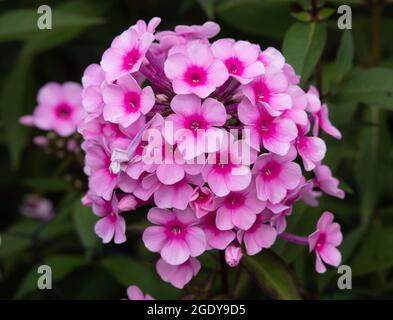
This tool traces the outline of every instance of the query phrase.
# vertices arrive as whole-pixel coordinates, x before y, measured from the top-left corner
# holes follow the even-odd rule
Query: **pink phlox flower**
[[[321,103],[318,90],[313,86],[311,85],[309,88],[309,89],[306,94],[307,102],[308,102],[306,110],[309,112],[315,113],[319,111],[321,107]]]
[[[318,187],[324,192],[332,196],[342,199],[344,199],[345,195],[344,191],[339,188],[339,180],[333,176],[329,166],[320,164],[315,167],[314,171],[315,177],[314,181],[317,187]]]
[[[197,95],[202,98],[206,98],[210,94],[218,87],[222,85],[228,78],[228,72],[224,64],[220,60],[215,58],[212,53],[209,45],[198,40],[187,43],[184,53],[175,53],[168,56],[164,66],[165,74],[172,82],[173,89],[176,94],[188,94],[192,93]]]
[[[214,42],[211,47],[215,57],[220,59],[225,65],[228,71],[229,75],[235,78],[242,84],[246,84],[252,81],[256,77],[261,75],[265,72],[262,62],[258,60],[260,50],[259,46],[246,41],[236,41],[232,39],[221,39]]]
[[[172,211],[156,208],[151,208],[148,214],[148,220],[156,225],[145,229],[143,236],[143,240],[146,247],[153,252],[160,252],[162,259],[170,265],[180,265],[187,261],[190,257],[196,257],[202,254],[206,249],[206,239],[203,230],[197,226],[198,220],[192,210],[189,208],[183,211],[175,209]]]
[[[200,224],[205,234],[207,242],[207,249],[214,249],[223,250],[235,239],[236,235],[233,230],[221,230],[217,228],[216,223],[216,213],[212,212],[202,218]]]
[[[143,293],[139,287],[135,286],[129,286],[127,289],[127,295],[129,300],[155,300],[151,295],[147,294],[143,294]]]
[[[316,112],[315,116],[313,132],[314,136],[319,134],[319,129],[321,128],[324,132],[337,139],[341,139],[342,135],[340,131],[334,126],[333,125],[329,119],[329,112],[328,108],[326,104],[322,104],[320,110]]]
[[[210,212],[214,211],[216,206],[215,203],[215,198],[216,198],[212,191],[207,187],[201,186],[197,186],[193,191],[193,192],[191,196],[189,204],[190,206],[195,212],[197,218],[201,218],[208,214]]]
[[[264,65],[266,72],[270,74],[278,72],[282,70],[285,64],[285,59],[281,52],[273,47],[268,47],[260,53],[259,58],[259,59]]]
[[[156,266],[157,273],[159,274],[163,281],[167,282],[171,284],[175,287],[179,289],[183,289],[186,284],[190,282],[193,277],[197,275],[201,267],[200,262],[195,258],[191,257],[185,262],[179,265],[172,265],[168,263],[163,259],[158,259]]]
[[[227,264],[231,267],[236,267],[239,263],[243,255],[242,252],[241,248],[239,246],[231,245],[232,246],[228,246],[225,251],[225,260]]]
[[[338,223],[333,222],[334,216],[332,213],[325,211],[321,216],[318,221],[317,226],[317,230],[308,237],[310,252],[315,250],[316,256],[316,263],[315,268],[318,273],[324,273],[326,270],[324,263],[331,265],[335,267],[339,266],[341,262],[341,253],[336,247],[340,245],[342,241],[342,234]]]
[[[29,194],[23,198],[22,206],[21,204],[20,210],[21,214],[26,217],[31,218],[38,219],[43,221],[47,221],[51,220],[54,216],[53,204],[51,200],[37,196],[39,195]]]

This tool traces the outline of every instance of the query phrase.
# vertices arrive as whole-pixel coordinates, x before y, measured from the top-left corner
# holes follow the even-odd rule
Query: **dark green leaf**
[[[264,290],[265,290],[273,297],[278,299],[291,300],[302,299],[299,293],[294,279],[289,268],[283,260],[279,256],[268,250],[266,250],[257,256],[244,256],[242,260],[243,265],[256,281],[259,286]]]
[[[231,26],[247,33],[259,36],[265,36],[273,38],[280,38],[284,35],[292,20],[289,13],[290,11],[290,1],[264,0],[228,0],[230,1],[225,1],[217,7],[216,12],[218,17]]]
[[[214,10],[215,0],[196,0],[206,15],[209,19],[214,20]]]
[[[325,8],[321,9],[318,13],[318,19],[320,20],[324,20],[330,17],[331,15],[335,13],[335,10],[331,8]]]
[[[41,178],[35,178],[25,179],[23,182],[24,185],[32,189],[39,191],[47,191],[52,192],[65,191],[70,189],[71,187],[70,183],[60,178],[50,177],[43,177]]]
[[[305,83],[311,74],[323,51],[326,40],[326,26],[325,22],[315,22],[306,24],[297,22],[293,24],[286,34],[283,43],[283,53],[288,63],[292,65],[297,73],[302,76],[302,83]]]
[[[311,19],[311,14],[308,12],[292,12],[291,15],[296,19],[302,22],[309,22]]]
[[[340,45],[338,49],[335,64],[337,74],[336,81],[341,81],[346,74],[350,71],[353,65],[354,51],[354,47],[352,34],[351,30],[344,30],[341,38]]]
[[[83,206],[80,201],[80,198],[76,202],[74,212],[73,219],[75,227],[81,242],[84,247],[89,250],[93,249],[98,243],[98,238],[94,230],[94,226],[98,219],[93,213],[91,209]]]
[[[81,266],[85,265],[86,261],[84,257],[75,255],[60,255],[56,256],[52,256],[44,259],[41,265],[47,265],[51,268],[52,272],[52,282],[60,280],[69,274],[76,269],[81,267]],[[14,297],[15,299],[19,299],[34,291],[38,291],[37,282],[41,274],[37,274],[38,266],[35,266],[27,275],[23,280],[20,285]]]

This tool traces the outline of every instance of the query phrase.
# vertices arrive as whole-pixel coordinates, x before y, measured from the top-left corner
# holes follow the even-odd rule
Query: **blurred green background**
[[[215,253],[206,253],[202,259],[203,267],[195,282],[182,292],[161,281],[153,269],[156,256],[148,253],[141,241],[143,211],[129,217],[128,243],[102,246],[92,230],[95,220],[89,209],[82,208],[79,200],[86,182],[78,163],[46,154],[31,142],[38,131],[20,126],[17,118],[34,110],[36,90],[48,81],[79,81],[86,65],[99,62],[102,54],[114,37],[139,19],[163,18],[159,30],[171,29],[178,24],[201,24],[207,20],[216,20],[222,27],[219,37],[231,37],[259,43],[263,49],[271,45],[282,50],[287,59],[303,77],[302,87],[307,88],[310,83],[318,86],[329,106],[331,119],[344,135],[340,142],[327,137],[328,151],[326,159],[347,195],[343,201],[327,196],[323,196],[317,209],[296,204],[294,215],[289,220],[289,232],[306,235],[313,231],[317,219],[324,210],[332,211],[342,226],[345,240],[341,247],[345,263],[352,267],[352,290],[338,290],[335,269],[319,276],[314,270],[314,257],[304,248],[278,241],[272,250],[259,255],[255,260],[274,283],[259,287],[247,273],[230,270],[231,289],[228,298],[272,299],[263,289],[271,285],[277,289],[276,298],[302,297],[308,299],[368,299],[393,297],[393,162],[392,133],[393,93],[393,6],[383,0],[318,1],[318,22],[310,22],[311,1],[279,0],[213,0],[45,1],[53,10],[53,30],[39,31],[36,26],[37,10],[42,1],[2,0],[0,4],[0,193],[1,208],[0,229],[0,298],[67,299],[118,299],[126,297],[126,286],[136,284],[156,298],[178,298],[187,295],[197,298],[214,298],[218,291],[214,286],[207,292],[204,286],[212,271],[217,269]],[[22,217],[18,210],[26,193],[34,193],[53,199],[57,215],[48,224]],[[37,291],[37,265],[49,264],[53,271],[53,290]],[[337,6],[348,4],[352,10],[352,29],[343,31],[337,27]]]

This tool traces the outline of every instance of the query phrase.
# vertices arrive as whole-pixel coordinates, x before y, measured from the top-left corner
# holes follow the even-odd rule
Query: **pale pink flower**
[[[175,30],[176,34],[189,39],[202,39],[207,38],[205,39],[211,38],[218,34],[220,30],[220,28],[218,24],[209,20],[202,25],[190,25],[192,26],[184,25],[179,25],[175,27]]]
[[[135,210],[137,206],[138,202],[137,201],[133,195],[123,195],[125,196],[121,197],[118,203],[118,207],[119,211],[128,211]]]
[[[196,257],[202,254],[206,249],[206,240],[205,235],[202,229],[196,226],[198,220],[190,208],[183,211],[177,210],[169,211],[164,209],[152,208],[148,214],[148,220],[156,225],[149,227],[143,232],[143,240],[147,248],[153,252],[160,252],[162,259],[166,262],[172,265],[179,265],[185,262],[191,257]]]
[[[148,24],[143,20],[138,20],[135,25],[131,26],[130,29],[132,29],[136,31],[140,37],[144,35],[147,31],[147,33],[151,33],[153,34],[158,26],[161,22],[161,18],[157,17],[153,17],[148,23]]]
[[[34,117],[31,115],[24,115],[19,118],[19,123],[25,126],[30,127],[34,127]]]
[[[292,102],[292,108],[286,110],[282,113],[281,117],[290,119],[298,125],[303,126],[308,125],[309,121],[307,112],[305,110],[307,106],[307,100],[305,92],[298,86],[292,85],[288,87],[287,93],[291,96]]]
[[[103,116],[105,120],[122,125],[124,127],[128,127],[137,120],[142,114],[145,115],[151,110],[155,102],[155,98],[151,87],[146,87],[142,89],[131,75],[125,75],[116,80],[116,84],[110,84],[105,87],[103,91],[104,106],[103,111]]]
[[[201,267],[200,262],[196,258],[190,257],[188,260],[179,265],[172,265],[168,263],[162,258],[158,260],[156,265],[156,269],[162,280],[171,284],[175,287],[179,289],[183,289],[183,288],[199,271]]]
[[[308,237],[310,252],[315,250],[316,254],[316,263],[315,268],[318,273],[324,273],[326,270],[324,263],[331,265],[335,267],[339,266],[341,262],[341,253],[336,247],[340,245],[342,241],[342,235],[339,224],[333,222],[334,216],[332,213],[325,211],[319,219],[317,225],[317,230]]]
[[[291,120],[278,117],[273,117],[261,108],[252,104],[247,98],[244,98],[238,106],[238,114],[240,121],[244,124],[246,128],[250,130],[249,139],[251,147],[259,151],[261,143],[264,148],[276,154],[283,156],[287,154],[291,145],[291,143],[297,136],[298,132],[295,123]]]
[[[190,207],[194,210],[197,217],[197,218],[201,218],[208,214],[210,212],[214,211],[215,209],[215,197],[211,190],[207,187],[199,187],[199,186],[194,189],[189,203]]]
[[[105,75],[100,65],[96,64],[90,64],[85,70],[82,79],[83,90],[82,95],[82,103],[85,110],[88,114],[88,120],[93,119],[101,115],[103,106],[103,102],[102,93],[101,87],[105,80]]]
[[[277,232],[273,227],[265,223],[269,220],[264,219],[263,212],[257,216],[257,219],[251,228],[245,231],[242,230],[238,231],[238,239],[240,243],[244,242],[246,249],[247,255],[254,255],[258,253],[265,248],[269,248],[273,245],[275,241],[277,236]]]
[[[314,113],[319,111],[321,107],[321,103],[318,90],[313,86],[310,86],[308,91],[306,94],[307,102],[308,102],[306,110],[309,112],[310,112]]]
[[[339,188],[339,180],[333,176],[329,166],[320,164],[315,167],[314,172],[315,176],[315,180],[314,180],[317,187],[318,187],[324,192],[330,195],[338,198],[343,199],[345,198],[345,194],[344,191]]]
[[[143,294],[143,293],[139,287],[135,286],[129,286],[127,289],[127,295],[129,300],[154,300],[154,299],[151,295],[147,294]]]
[[[228,78],[228,72],[224,64],[218,59],[214,58],[209,45],[197,40],[187,43],[184,53],[175,53],[170,55],[165,62],[164,68],[166,76],[171,80],[172,80],[173,88],[176,94],[187,94],[192,93],[197,95],[202,98],[206,98],[210,94],[218,87],[222,85]]]
[[[236,267],[239,263],[243,255],[242,252],[241,248],[239,246],[231,245],[232,246],[228,246],[225,251],[225,260],[227,264],[231,267]]]
[[[328,108],[326,104],[323,104],[318,112],[316,112],[315,117],[315,121],[313,131],[314,136],[319,134],[319,128],[321,128],[324,132],[337,139],[341,139],[342,137],[341,132],[334,126],[333,125],[329,119],[329,112]]]
[[[257,160],[252,170],[253,174],[256,174],[256,190],[258,198],[264,201],[268,200],[274,204],[276,204],[283,200],[287,194],[289,190],[295,189],[301,181],[302,174],[300,166],[296,163],[291,161],[295,158],[292,155],[284,157],[280,157],[272,154],[262,154]]]
[[[223,250],[234,240],[236,236],[234,230],[221,230],[217,228],[216,223],[216,214],[213,212],[205,216],[201,220],[201,226],[205,234],[207,242],[207,249],[216,249]]]
[[[53,204],[49,199],[42,198],[37,195],[33,194],[29,194],[24,197],[20,211],[22,215],[29,218],[33,218],[45,221],[49,221],[54,217]]]
[[[79,123],[81,122],[85,115],[81,102],[82,98],[82,88],[79,84],[72,82],[68,82],[61,84],[51,82],[42,87],[39,92],[37,98],[38,104],[33,113],[34,125],[43,130],[52,130],[61,136],[68,136],[75,132]]]
[[[257,59],[260,52],[259,46],[246,41],[236,41],[232,39],[221,39],[214,42],[211,47],[213,53],[215,57],[220,59],[225,65],[228,71],[229,75],[235,78],[242,84],[246,84],[252,81],[255,77],[264,74],[264,65]]]
[[[256,215],[262,211],[266,207],[266,202],[258,199],[253,185],[252,186],[242,191],[234,192],[233,191],[223,198],[217,200],[216,226],[221,230],[229,230],[235,227],[243,230],[247,230],[252,226],[256,219]]]
[[[298,126],[298,130],[299,134],[296,140],[296,147],[299,154],[302,157],[305,170],[309,171],[313,170],[318,163],[325,157],[326,151],[326,144],[321,138],[313,136],[305,136],[309,130],[309,126],[304,127]]]
[[[181,210],[185,210],[189,203],[191,199],[193,193],[193,189],[187,181],[187,178],[180,181],[171,185],[167,185],[163,184],[155,191],[154,196],[154,201],[158,208],[167,209],[173,208]]]
[[[45,136],[36,136],[34,137],[33,138],[33,143],[38,146],[41,147],[45,147],[49,145],[49,139]]]
[[[105,51],[102,57],[101,64],[102,68],[105,72],[106,79],[109,83],[115,80],[126,74],[129,74],[138,71],[144,59],[146,53],[154,39],[154,35],[149,32],[144,33],[143,35],[139,36],[137,31],[131,28],[130,28],[115,38],[112,43],[110,48]]]
[[[123,217],[119,215],[118,200],[115,194],[109,202],[99,197],[91,196],[93,202],[92,204],[93,212],[98,216],[102,218],[95,224],[95,231],[98,236],[102,239],[103,243],[109,243],[113,239],[116,244],[120,244],[126,241],[125,229],[126,229],[125,221]]]
[[[256,78],[250,83],[244,86],[242,90],[244,94],[253,105],[266,110],[270,114],[273,116],[278,116],[285,110],[292,108],[292,101],[291,97],[288,93],[288,81],[285,75],[281,72],[276,73],[263,75]]]
[[[289,84],[296,85],[298,85],[300,81],[300,76],[296,74],[295,70],[293,68],[290,64],[286,63],[285,62],[283,69],[282,69],[289,82]]]
[[[270,74],[278,72],[282,70],[285,64],[285,59],[281,53],[281,52],[276,49],[273,47],[268,47],[264,51],[263,50],[259,56],[259,60],[263,63],[266,71],[266,73],[270,73]]]
[[[174,132],[174,139],[173,143],[177,143],[178,148],[186,160],[194,158],[206,152],[213,152],[217,151],[217,146],[215,138],[219,133],[215,127],[223,126],[225,124],[227,115],[223,104],[215,99],[208,98],[202,102],[200,98],[194,95],[176,95],[171,102],[171,108],[176,113],[167,117],[167,121],[172,121]]]

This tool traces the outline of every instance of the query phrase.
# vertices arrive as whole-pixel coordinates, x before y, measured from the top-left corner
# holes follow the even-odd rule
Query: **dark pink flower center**
[[[236,57],[230,57],[224,61],[225,66],[226,66],[229,73],[235,75],[242,75],[244,70],[244,66],[242,62]]]
[[[270,99],[270,91],[264,82],[260,81],[255,84],[254,84],[253,88],[256,101],[261,103],[263,102],[268,103]]]
[[[281,166],[278,164],[274,162],[271,162],[264,166],[261,171],[263,176],[265,180],[271,180],[276,178],[280,172]]]
[[[317,251],[318,251],[322,250],[326,242],[326,234],[324,233],[320,233],[317,241],[315,246]]]
[[[141,54],[138,48],[134,48],[126,54],[123,58],[123,67],[125,70],[129,70],[133,68],[133,66],[137,63],[141,56]]]
[[[200,129],[207,129],[207,123],[205,119],[200,115],[196,114],[193,115],[188,117],[185,120],[184,126],[189,129],[195,132]]]
[[[206,81],[207,77],[207,73],[205,69],[199,66],[194,65],[189,67],[185,73],[184,76],[185,81],[191,86],[195,86],[204,85]]]
[[[109,221],[113,224],[115,224],[115,223],[117,219],[117,218],[116,214],[112,213],[111,212],[108,216]]]
[[[66,120],[70,118],[72,113],[72,108],[66,103],[61,103],[55,108],[56,116],[61,119],[64,120]]]
[[[228,207],[234,209],[238,208],[244,205],[245,201],[245,198],[243,194],[239,193],[232,193],[226,198],[225,202]]]
[[[129,113],[133,113],[139,111],[140,107],[140,95],[136,92],[128,92],[125,94],[124,101],[125,99],[124,103]]]

